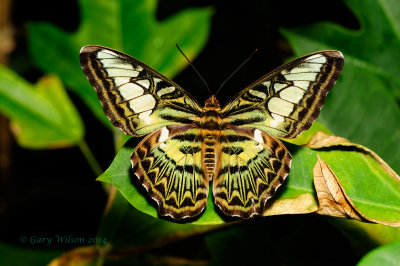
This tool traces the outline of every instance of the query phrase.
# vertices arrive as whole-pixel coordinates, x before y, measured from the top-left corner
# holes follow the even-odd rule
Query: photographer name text
[[[104,245],[107,242],[105,237],[98,237],[100,236],[92,237],[86,237],[70,235],[60,235],[56,234],[53,236],[45,236],[47,237],[35,235],[27,236],[24,235],[20,237],[20,241],[22,244],[37,245],[43,245],[48,246],[56,244],[64,244],[81,245],[100,244]]]

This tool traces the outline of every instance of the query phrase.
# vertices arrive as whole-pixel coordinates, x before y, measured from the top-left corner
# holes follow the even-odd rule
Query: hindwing
[[[81,49],[80,56],[81,65],[85,74],[88,78],[90,83],[96,90],[98,97],[102,104],[105,113],[114,125],[120,128],[127,134],[131,136],[144,135],[164,126],[176,124],[186,124],[193,123],[202,110],[196,100],[194,99],[175,83],[153,69],[136,59],[130,56],[115,50],[99,46],[86,46]]]
[[[240,127],[233,127],[222,132],[221,139],[221,167],[218,172],[213,181],[213,191],[215,203],[220,207],[223,212],[229,215],[247,218],[257,215],[261,215],[264,211],[266,207],[266,201],[275,194],[276,190],[284,181],[290,170],[291,156],[282,143],[277,139],[268,134],[258,129]]]
[[[134,173],[138,176],[139,180],[146,189],[151,197],[157,202],[160,215],[167,215],[177,220],[187,217],[192,217],[201,213],[206,206],[209,187],[208,181],[205,177],[201,164],[201,137],[199,129],[188,126],[183,126],[173,125],[161,128],[150,134],[140,143],[134,151],[131,157],[132,165]]]
[[[256,81],[241,92],[222,109],[224,122],[236,126],[253,127],[264,131],[278,137],[287,138],[293,138],[309,128],[317,117],[329,91],[333,86],[337,79],[343,67],[343,55],[338,51],[322,51],[298,58],[278,68]]]

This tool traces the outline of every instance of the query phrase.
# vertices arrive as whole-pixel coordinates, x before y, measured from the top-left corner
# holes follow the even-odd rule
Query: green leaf
[[[205,45],[210,29],[210,18],[213,10],[206,8],[193,8],[182,11],[162,21],[157,21],[155,16],[157,0],[140,0],[130,1],[126,0],[108,1],[80,0],[82,21],[77,33],[68,33],[52,25],[45,23],[29,23],[29,48],[35,62],[43,71],[58,74],[61,78],[88,106],[97,117],[107,126],[111,126],[102,109],[93,89],[82,72],[79,63],[78,57],[80,49],[85,45],[94,44],[106,46],[125,52],[139,59],[167,76],[172,77],[181,71],[187,64],[185,60],[176,49],[175,43],[179,43],[182,48],[189,57],[194,58]]]
[[[35,149],[61,147],[75,145],[81,141],[83,137],[84,131],[83,125],[77,112],[65,91],[59,79],[53,76],[44,77],[34,86],[28,83],[12,71],[3,66],[0,66],[0,111],[10,118],[12,122],[12,128],[18,142],[21,146]]]
[[[398,242],[391,243],[377,248],[370,252],[361,259],[357,265],[360,266],[368,266],[383,265],[388,266],[392,265],[395,266],[399,265],[400,257],[400,241],[396,241]]]
[[[344,55],[345,61],[344,68],[338,82],[328,96],[327,101],[321,113],[319,120],[337,135],[345,137],[354,142],[359,143],[372,149],[387,162],[395,171],[400,172],[400,149],[397,149],[400,136],[400,110],[397,100],[400,95],[400,53],[400,30],[400,7],[396,1],[388,1],[368,0],[364,1],[354,0],[348,0],[344,3],[355,13],[361,25],[361,30],[350,30],[334,23],[324,22],[293,29],[282,29],[282,33],[289,41],[297,56],[324,49],[333,49],[340,50]]]

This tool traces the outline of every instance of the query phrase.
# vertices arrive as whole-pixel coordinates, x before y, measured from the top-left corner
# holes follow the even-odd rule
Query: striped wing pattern
[[[343,67],[343,55],[338,51],[323,51],[301,57],[290,62],[280,67],[256,81],[244,90],[222,109],[223,116],[225,117],[225,123],[236,126],[253,127],[278,137],[287,138],[293,138],[309,128],[317,117],[329,91],[333,86],[337,79]]]
[[[137,147],[132,154],[131,159],[134,173],[138,176],[140,181],[146,189],[151,197],[158,203],[159,209],[159,213],[164,216],[167,215],[178,220],[187,217],[192,217],[201,213],[206,206],[209,187],[208,181],[205,176],[201,167],[201,144],[200,129],[189,126],[184,126],[172,125],[157,130],[146,137]]]
[[[96,90],[99,99],[102,104],[105,113],[110,119],[113,125],[120,128],[128,135],[132,136],[145,135],[157,129],[168,125],[186,123],[192,123],[201,112],[201,108],[195,100],[176,84],[164,76],[138,60],[131,57],[118,51],[99,46],[86,46],[81,50],[80,59],[83,70],[89,81]]]
[[[210,97],[202,109],[194,99],[175,83],[138,60],[115,50],[99,46],[87,46],[81,49],[80,57],[82,68],[89,81],[96,91],[105,113],[113,124],[131,136],[147,135],[135,149],[131,157],[133,171],[153,199],[157,202],[160,215],[169,216],[177,220],[198,215],[205,209],[209,188],[209,180],[213,182],[214,201],[225,214],[245,218],[263,214],[267,206],[267,201],[284,181],[290,170],[291,156],[285,147],[276,137],[285,138],[293,138],[310,127],[319,114],[327,94],[337,79],[343,66],[343,55],[337,51],[322,51],[298,58],[280,67],[256,81],[241,92],[222,109],[214,95]]]
[[[215,201],[224,213],[234,216],[238,216],[244,218],[248,218],[255,215],[261,215],[265,209],[267,200],[274,195],[277,189],[284,181],[290,171],[291,155],[279,140],[260,130],[252,128],[233,128],[228,130],[224,130],[221,139],[221,167],[213,182],[213,192]]]

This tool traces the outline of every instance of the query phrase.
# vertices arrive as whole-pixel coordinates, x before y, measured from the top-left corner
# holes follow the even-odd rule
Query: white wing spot
[[[268,108],[270,112],[276,113],[283,116],[289,116],[289,114],[293,111],[294,105],[291,103],[279,98],[275,97],[273,98],[271,98],[268,103]]]
[[[113,58],[117,57],[119,56],[115,53],[111,51],[107,50],[103,50],[97,53],[97,57],[98,59]]]
[[[139,114],[138,117],[138,118],[142,120],[147,124],[151,124],[153,121],[152,117],[149,116],[152,114],[152,110],[149,110]]]
[[[130,77],[118,77],[114,79],[115,86],[119,87],[120,86],[129,82],[130,81]]]
[[[265,81],[267,82],[264,82],[261,84],[267,87],[269,87],[271,83],[270,81]]]
[[[125,69],[109,68],[110,69],[106,69],[107,73],[109,77],[136,77],[139,73],[138,71]]]
[[[176,90],[175,89],[174,87],[168,87],[164,88],[158,91],[157,94],[157,95],[161,97],[162,96],[164,95],[172,92]]]
[[[141,85],[147,89],[148,89],[150,85],[150,81],[146,79],[142,80],[140,80],[134,81],[137,83]]]
[[[148,110],[152,110],[155,107],[156,101],[153,96],[149,95],[151,94],[147,94],[136,98],[129,101],[129,105],[132,110],[136,113],[140,113]]]
[[[310,86],[310,82],[308,81],[293,81],[294,85],[298,87],[305,89],[303,90],[308,90],[309,86]]]
[[[254,139],[258,142],[260,143],[264,143],[264,140],[263,140],[261,131],[259,129],[255,129],[253,135]]]
[[[134,70],[134,66],[120,59],[111,59],[113,60],[107,59],[103,59],[101,60],[100,60],[104,68],[121,68],[130,70]]]
[[[315,81],[316,77],[318,73],[314,73],[310,72],[312,73],[294,73],[286,74],[285,77],[288,80],[293,81],[298,80]]]
[[[124,101],[125,100],[130,100],[139,96],[143,95],[144,91],[141,87],[133,83],[128,83],[124,85],[123,85],[118,89]]]
[[[326,63],[327,60],[326,57],[320,54],[315,54],[317,55],[313,55],[305,59],[305,61],[310,62],[316,63],[320,63],[322,64]]]
[[[153,78],[154,83],[156,84],[162,81],[161,79],[157,78]]]
[[[283,121],[284,123],[284,117],[281,116],[275,113],[271,113],[271,115],[273,119],[270,123],[270,126],[277,128]]]
[[[298,104],[303,97],[304,95],[304,90],[301,89],[296,87],[291,86],[281,91],[279,95],[280,95],[280,97],[288,101]]]
[[[275,113],[271,113],[271,115],[274,120],[274,121],[279,122],[284,122],[284,117],[282,117],[282,116]]]
[[[287,84],[276,83],[275,82],[274,87],[275,92],[277,92],[282,89],[288,86]]]
[[[263,92],[262,92],[255,90],[249,90],[249,93],[253,95],[262,99],[265,99],[267,95]]]
[[[322,65],[320,64],[314,64],[306,62],[303,63],[297,67],[293,68],[290,72],[291,74],[295,73],[312,72],[319,73],[322,67]]]

